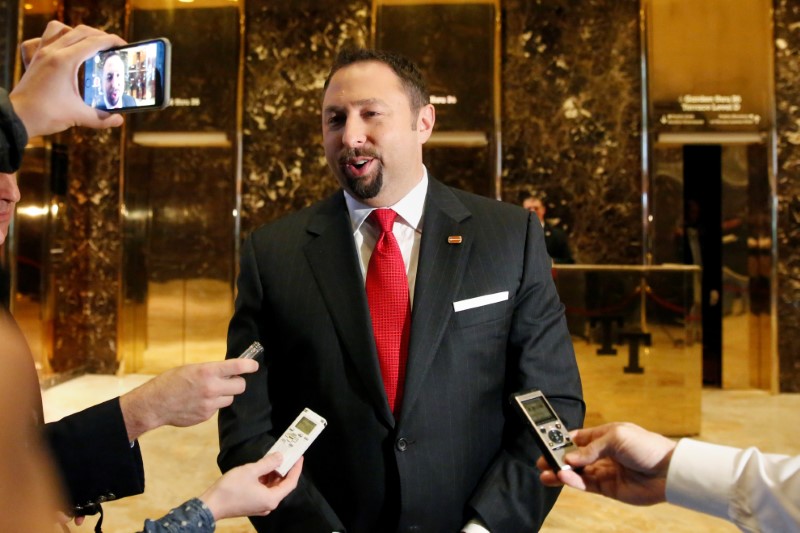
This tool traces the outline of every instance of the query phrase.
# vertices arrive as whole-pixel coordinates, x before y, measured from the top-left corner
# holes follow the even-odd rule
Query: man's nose
[[[348,120],[344,127],[342,141],[344,145],[350,148],[356,148],[364,145],[367,137],[365,127],[360,121],[354,120]]]
[[[0,199],[17,203],[20,199],[20,192],[14,174],[0,173]]]

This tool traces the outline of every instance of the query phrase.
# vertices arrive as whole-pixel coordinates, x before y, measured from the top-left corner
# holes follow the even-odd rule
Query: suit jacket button
[[[408,446],[408,442],[405,438],[401,438],[397,440],[396,445],[396,449],[401,452],[403,452],[407,450]]]

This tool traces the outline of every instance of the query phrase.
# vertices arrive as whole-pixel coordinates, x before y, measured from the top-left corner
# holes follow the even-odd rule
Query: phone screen
[[[85,62],[83,68],[83,99],[87,105],[112,112],[128,112],[160,109],[169,104],[170,42],[166,39],[156,39],[136,43],[100,52]]]

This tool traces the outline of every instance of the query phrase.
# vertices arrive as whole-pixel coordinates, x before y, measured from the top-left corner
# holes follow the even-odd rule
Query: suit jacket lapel
[[[471,215],[467,209],[446,186],[430,178],[425,208],[413,307],[408,359],[401,416],[411,409],[423,383],[425,376],[438,349],[452,314],[454,297],[461,282],[469,256],[473,234],[469,222]],[[461,236],[461,244],[448,243],[449,236]]]
[[[305,254],[345,351],[351,358],[355,368],[364,383],[367,393],[379,412],[390,426],[394,426],[394,419],[386,399],[369,318],[369,310],[347,209],[342,193],[338,192],[327,200],[309,222],[308,232],[316,236],[305,247]]]

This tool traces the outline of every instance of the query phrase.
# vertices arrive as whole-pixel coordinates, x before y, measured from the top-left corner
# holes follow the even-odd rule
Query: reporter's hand
[[[579,489],[600,494],[627,503],[637,505],[650,505],[665,501],[666,478],[669,465],[676,443],[665,437],[629,423],[613,423],[591,428],[586,428],[571,432],[573,442],[580,448],[565,455],[564,459],[573,469],[582,468],[579,472],[572,470],[562,470],[555,474],[542,456],[538,459],[537,466],[541,471],[540,479],[546,486],[559,486],[563,484]]]
[[[231,404],[234,396],[245,391],[245,380],[238,375],[258,371],[258,361],[245,359],[229,359],[224,361],[187,365],[171,369],[154,378],[119,398],[129,440],[133,441],[145,432],[164,425],[183,427],[191,426],[207,420],[221,408]]]
[[[124,40],[117,36],[83,25],[72,28],[57,21],[50,21],[42,37],[25,41],[20,48],[27,70],[9,96],[15,111],[22,121],[30,137],[60,132],[74,126],[85,126],[93,128],[103,128],[119,126],[124,122],[122,116],[91,108],[84,103],[80,96],[78,84],[78,69],[83,62],[102,50],[126,44]]]
[[[275,509],[278,505],[297,485],[302,468],[303,458],[301,457],[283,479],[274,470],[281,464],[282,458],[279,452],[268,455],[256,462],[243,465],[232,469],[219,479],[199,497],[209,508],[217,521],[226,518],[244,516],[265,516]]]

